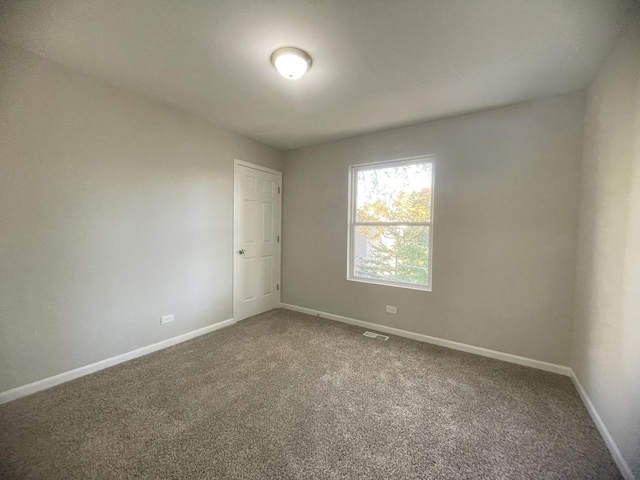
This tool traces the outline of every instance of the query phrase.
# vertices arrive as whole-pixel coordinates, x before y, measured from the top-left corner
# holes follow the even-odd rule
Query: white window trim
[[[348,234],[347,257],[347,280],[351,281],[423,291],[432,292],[433,254],[434,195],[435,175],[435,157],[431,155],[420,156],[391,160],[353,165],[349,167],[349,175],[348,198],[349,203],[348,212]],[[430,222],[417,222],[413,223],[397,222],[355,222],[356,208],[356,172],[367,167],[374,167],[378,168],[416,164],[418,163],[430,163],[432,171],[431,198],[431,209]],[[422,225],[429,226],[429,254],[428,285],[418,285],[404,282],[363,278],[354,276],[354,261],[353,254],[355,247],[354,230],[357,225]]]

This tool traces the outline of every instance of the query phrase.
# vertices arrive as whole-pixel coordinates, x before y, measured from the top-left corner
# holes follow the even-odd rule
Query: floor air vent
[[[388,340],[390,338],[388,336],[372,332],[368,331],[366,331],[363,335],[367,337],[372,338],[379,340],[384,341]]]

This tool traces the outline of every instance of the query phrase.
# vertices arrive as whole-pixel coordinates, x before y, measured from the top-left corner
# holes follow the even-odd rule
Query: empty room
[[[0,2],[0,479],[546,479],[640,480],[640,3],[634,0],[4,0]]]

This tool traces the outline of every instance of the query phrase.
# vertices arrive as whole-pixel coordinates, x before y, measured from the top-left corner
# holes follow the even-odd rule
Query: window
[[[348,279],[358,281],[431,291],[432,235],[433,161],[428,157],[416,158],[365,165],[352,166],[350,170],[349,253]]]

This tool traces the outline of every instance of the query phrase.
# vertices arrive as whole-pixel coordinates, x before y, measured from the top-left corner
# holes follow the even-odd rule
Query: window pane
[[[397,226],[393,227],[381,226],[355,226],[354,231],[354,276],[372,279],[405,282],[420,285],[428,285],[429,251],[429,226]]]
[[[356,222],[429,222],[431,209],[432,179],[432,163],[427,163],[413,164],[360,170],[356,171]]]

